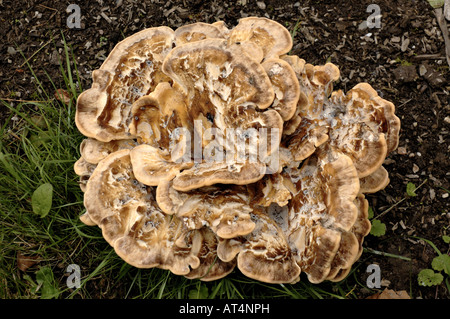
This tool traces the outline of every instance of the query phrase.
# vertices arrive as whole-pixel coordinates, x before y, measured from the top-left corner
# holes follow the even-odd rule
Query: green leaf
[[[432,268],[437,271],[441,271],[444,270],[446,274],[450,275],[450,256],[442,254],[434,258],[432,262]]]
[[[444,242],[448,244],[449,242],[450,244],[450,236],[443,235],[442,238],[444,241]]]
[[[416,192],[415,194],[416,187],[413,183],[409,182],[407,184],[406,191],[408,195],[412,197],[417,196]]]
[[[383,236],[386,232],[386,225],[380,221],[376,219],[375,218],[372,222],[372,226],[370,231],[370,235],[371,234],[378,237],[381,236]]]
[[[208,296],[208,287],[202,285],[197,289],[193,289],[189,291],[188,295],[189,299],[206,299]]]
[[[441,284],[443,280],[443,276],[439,273],[435,273],[432,269],[424,269],[419,272],[418,277],[418,281],[419,285],[424,286],[432,286]]]
[[[49,183],[45,183],[38,187],[34,192],[31,199],[32,203],[33,212],[39,215],[43,218],[48,214],[51,208],[52,204],[53,190],[53,186]]]
[[[39,287],[41,294],[41,299],[50,299],[58,297],[59,293],[60,293],[56,285],[53,273],[50,267],[41,267],[36,273],[36,280],[39,286]]]
[[[372,208],[372,207],[369,206],[368,211],[368,219],[372,219],[374,216],[374,212]]]
[[[445,0],[428,0],[429,4],[434,8],[439,8],[443,6],[445,2]]]

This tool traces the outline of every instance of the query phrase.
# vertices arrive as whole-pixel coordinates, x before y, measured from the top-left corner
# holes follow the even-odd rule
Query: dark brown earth
[[[236,1],[166,0],[162,1],[106,0],[88,1],[76,0],[70,1],[0,0],[0,97],[13,104],[21,100],[35,100],[35,87],[30,71],[24,63],[26,57],[47,90],[53,90],[50,82],[45,80],[44,71],[57,83],[62,82],[57,56],[63,53],[62,35],[73,50],[84,89],[90,87],[92,70],[96,69],[118,41],[144,28],[165,25],[175,29],[182,25],[198,21],[209,22],[221,20],[233,27],[242,16],[264,16],[277,21],[292,31],[297,26],[292,52],[312,64],[323,64],[329,60],[341,69],[341,77],[335,88],[347,91],[360,82],[369,82],[382,97],[394,103],[402,124],[399,148],[385,162],[391,181],[387,189],[367,197],[376,217],[388,226],[385,235],[377,237],[372,235],[367,236],[364,246],[373,250],[410,258],[406,260],[397,257],[383,256],[367,251],[363,254],[355,272],[358,281],[364,283],[369,273],[364,272],[369,264],[380,265],[383,289],[405,290],[414,298],[450,298],[445,283],[431,287],[418,286],[417,275],[421,269],[429,268],[436,253],[428,244],[417,237],[431,240],[443,254],[449,254],[449,245],[443,241],[442,235],[450,235],[449,191],[450,187],[449,151],[450,145],[449,66],[446,61],[444,39],[431,7],[426,0],[392,1],[382,0],[344,1],[258,1],[246,0]],[[82,10],[81,29],[69,29],[65,23],[69,14],[65,10],[70,3],[78,4]],[[365,11],[372,2],[380,6],[381,12],[381,28],[359,27],[373,13]],[[414,198],[406,194],[406,186],[409,181],[419,187]],[[0,105],[0,126],[7,113],[7,109]],[[370,292],[363,289],[357,292],[361,298],[367,297]]]

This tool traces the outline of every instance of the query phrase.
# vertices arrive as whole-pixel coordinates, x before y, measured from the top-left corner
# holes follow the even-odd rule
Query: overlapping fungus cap
[[[378,96],[377,92],[367,83],[358,84],[348,92],[333,91],[333,83],[339,79],[339,69],[332,63],[314,66],[299,57],[288,54],[292,47],[292,36],[281,24],[265,18],[249,17],[240,20],[235,27],[229,28],[221,21],[210,24],[200,22],[186,25],[174,30],[168,27],[148,28],[119,42],[99,69],[94,71],[92,87],[81,94],[77,102],[76,125],[85,137],[80,146],[80,157],[73,167],[79,177],[86,211],[80,218],[86,224],[100,227],[104,238],[127,263],[140,268],[158,267],[192,279],[211,280],[222,278],[237,268],[247,277],[270,283],[296,283],[303,271],[312,283],[343,280],[361,254],[364,238],[370,231],[366,193],[374,193],[386,187],[389,182],[388,172],[382,165],[385,157],[397,147],[400,127],[394,105]]]
[[[143,30],[119,42],[111,52],[98,70],[94,70],[92,74],[93,80],[92,87],[79,95],[77,102],[77,110],[75,120],[78,128],[83,135],[105,142],[113,140],[134,138],[129,131],[130,110],[133,102],[142,96],[152,92],[158,83],[170,81],[166,74],[161,72],[161,65],[168,52],[172,49],[175,37],[173,30],[167,27],[157,27]]]
[[[234,266],[232,262],[227,264],[220,261],[216,262],[209,255],[214,253],[214,248],[217,247],[218,239],[210,230],[205,228],[195,229],[188,229],[181,219],[165,214],[159,207],[156,202],[154,189],[137,181],[133,173],[130,156],[130,150],[124,149],[111,154],[100,162],[87,183],[84,201],[90,220],[101,228],[104,238],[127,263],[140,268],[158,267],[169,270],[176,274],[196,277],[213,276],[214,280],[225,275],[232,270]],[[213,269],[206,275],[208,268]]]

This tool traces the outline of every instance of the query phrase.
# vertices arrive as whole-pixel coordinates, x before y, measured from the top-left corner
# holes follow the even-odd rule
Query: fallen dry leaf
[[[54,95],[56,99],[62,102],[67,105],[68,104],[69,104],[71,98],[69,93],[65,90],[61,89],[57,89]]]
[[[18,253],[17,258],[17,266],[20,270],[25,272],[26,270],[38,262],[39,262],[39,257],[37,256],[25,256],[21,253]]]
[[[411,299],[407,292],[405,290],[397,291],[396,291],[389,289],[386,288],[383,292],[374,294],[374,295],[368,297],[365,299]]]

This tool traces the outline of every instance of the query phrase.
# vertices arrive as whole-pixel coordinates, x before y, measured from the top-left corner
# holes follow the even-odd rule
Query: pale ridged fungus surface
[[[338,67],[331,63],[315,66],[290,53],[293,40],[288,30],[278,23],[265,18],[249,17],[240,20],[234,28],[228,28],[223,22],[190,24],[174,30],[164,26],[143,30],[118,43],[98,70],[94,70],[92,87],[81,94],[77,101],[76,126],[86,138],[80,145],[80,158],[73,168],[79,177],[86,211],[80,218],[85,224],[100,227],[105,239],[127,263],[140,268],[158,267],[192,279],[211,280],[222,278],[237,268],[245,275],[256,280],[272,283],[296,283],[303,271],[311,283],[342,280],[361,255],[364,237],[369,233],[368,204],[364,194],[377,192],[389,184],[389,173],[382,165],[385,159],[398,145],[400,123],[392,103],[381,98],[368,83],[360,83],[347,92],[333,91],[333,83],[341,76]]]

